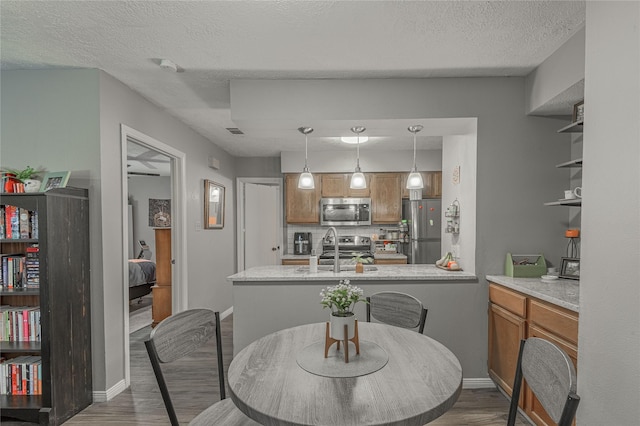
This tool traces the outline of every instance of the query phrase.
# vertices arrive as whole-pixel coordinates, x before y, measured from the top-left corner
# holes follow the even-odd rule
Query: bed
[[[151,293],[151,287],[155,285],[156,277],[156,264],[150,260],[140,259],[129,259],[129,299],[130,301],[144,296]]]

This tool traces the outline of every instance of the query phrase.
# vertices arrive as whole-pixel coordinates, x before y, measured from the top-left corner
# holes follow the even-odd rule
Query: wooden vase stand
[[[328,352],[330,347],[335,343],[337,343],[337,350],[340,351],[340,343],[343,342],[344,344],[344,353],[345,363],[349,363],[349,353],[348,342],[351,341],[355,345],[356,351],[356,355],[360,354],[359,342],[358,327],[358,322],[359,321],[355,320],[354,331],[354,337],[348,340],[348,325],[344,324],[344,339],[342,340],[335,339],[330,336],[330,322],[326,322],[325,350],[324,354],[324,358],[328,358]]]

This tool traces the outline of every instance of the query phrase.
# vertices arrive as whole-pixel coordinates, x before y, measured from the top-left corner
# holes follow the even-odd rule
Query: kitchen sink
[[[340,265],[340,271],[350,272],[355,270],[355,265]],[[318,271],[326,271],[333,272],[333,265],[318,265]],[[373,271],[377,271],[378,269],[377,267],[373,266],[364,265],[364,272]],[[297,267],[296,272],[309,272],[309,266],[302,266],[298,268]]]

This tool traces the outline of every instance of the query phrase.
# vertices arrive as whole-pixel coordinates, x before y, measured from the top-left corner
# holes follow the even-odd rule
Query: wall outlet
[[[460,253],[460,246],[457,244],[455,244],[451,246],[451,251],[452,255],[455,259],[459,259]]]
[[[197,231],[201,231],[202,229],[202,222],[200,221],[196,221],[195,224],[195,230]]]

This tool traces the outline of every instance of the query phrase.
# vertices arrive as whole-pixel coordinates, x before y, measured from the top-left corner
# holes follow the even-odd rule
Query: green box
[[[540,277],[546,274],[547,269],[546,260],[542,254],[526,255],[507,253],[505,263],[505,275],[512,277],[531,278]]]

